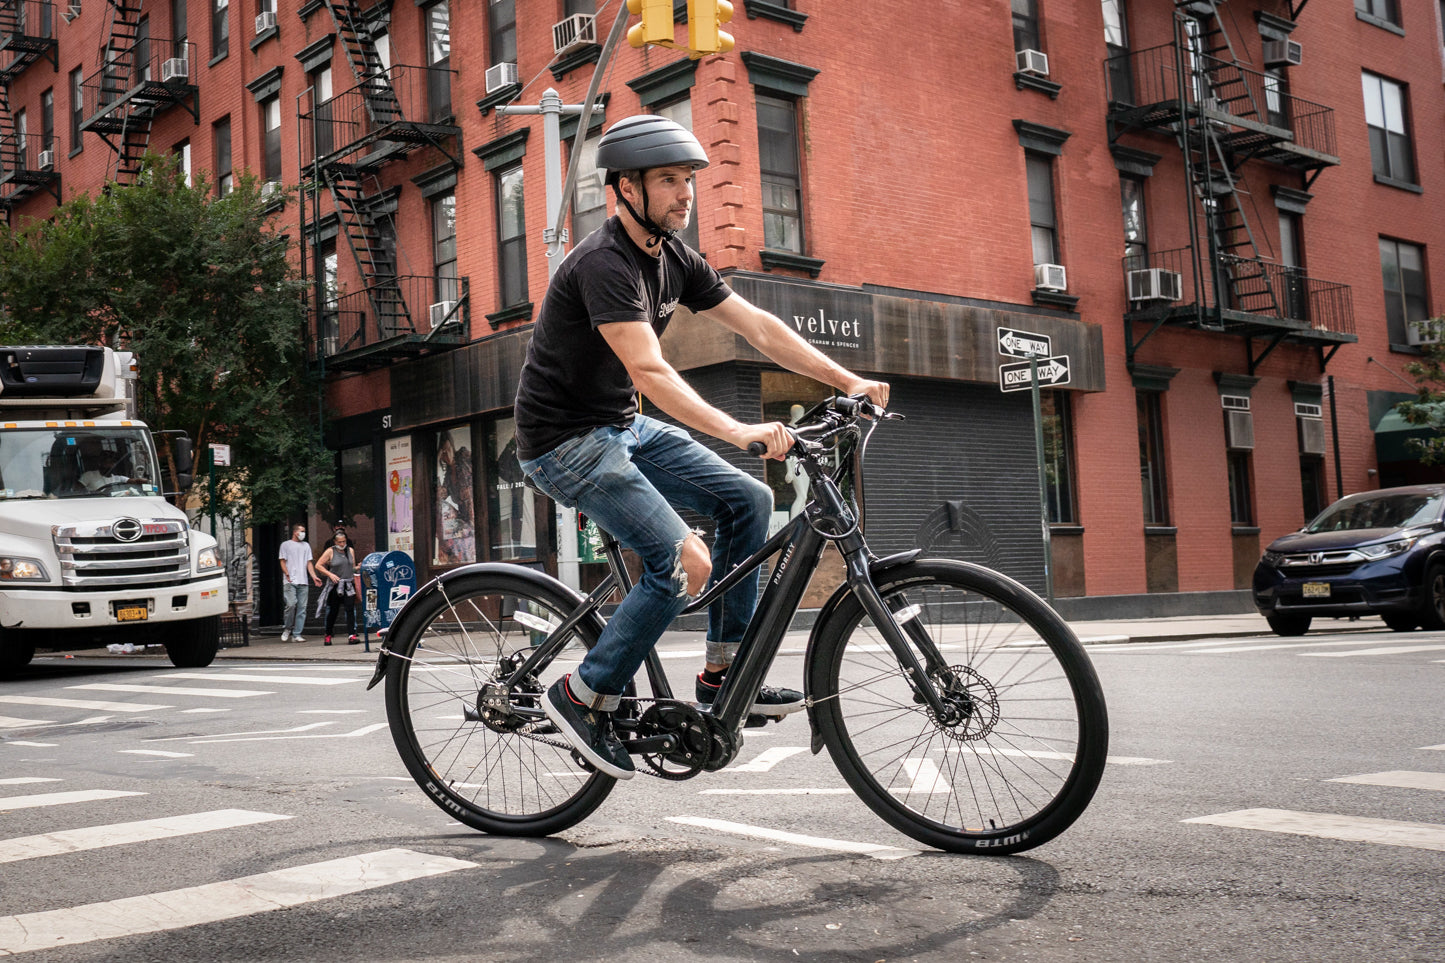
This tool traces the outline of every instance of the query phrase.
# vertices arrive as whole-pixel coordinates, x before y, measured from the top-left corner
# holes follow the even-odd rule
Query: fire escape
[[[132,183],[140,172],[143,157],[148,147],[153,120],[161,113],[177,105],[185,108],[199,125],[198,88],[190,79],[195,59],[195,43],[150,37],[147,21],[141,19],[142,0],[110,0],[110,26],[100,53],[101,68],[82,81],[83,118],[79,129],[97,134],[117,155],[115,180],[120,183]]]
[[[1245,338],[1251,374],[1282,342],[1315,346],[1323,368],[1341,344],[1357,341],[1349,286],[1305,276],[1299,268],[1278,261],[1262,228],[1261,206],[1249,188],[1249,174],[1265,172],[1260,162],[1299,172],[1305,190],[1325,168],[1337,165],[1332,109],[1289,94],[1282,70],[1267,72],[1248,66],[1226,27],[1221,0],[1175,0],[1173,42],[1111,58],[1106,65],[1112,142],[1140,132],[1172,137],[1183,156],[1187,186],[1187,246],[1124,258],[1131,310],[1125,316],[1129,357],[1166,324],[1228,333]],[[1280,40],[1264,44],[1266,66],[1281,68],[1299,61],[1300,45]],[[1301,11],[1308,0],[1290,4],[1291,17]]]
[[[381,178],[387,165],[425,147],[433,148],[458,169],[458,129],[450,114],[450,72],[446,69],[384,64],[372,36],[372,24],[355,0],[325,0],[341,39],[355,86],[323,99],[314,87],[304,92],[298,105],[303,237],[333,219],[352,254],[361,289],[348,291],[334,267],[318,267],[309,301],[314,361],[332,369],[364,370],[423,353],[466,344],[469,340],[468,278],[400,273],[394,217],[396,191],[388,191]],[[331,213],[321,214],[321,195],[329,196]]]
[[[9,210],[17,203],[42,190],[47,190],[60,203],[60,175],[55,169],[55,142],[53,131],[32,131],[19,125],[10,101],[10,85],[28,68],[43,58],[50,62],[53,72],[58,70],[55,7],[49,0],[0,0],[0,207]]]

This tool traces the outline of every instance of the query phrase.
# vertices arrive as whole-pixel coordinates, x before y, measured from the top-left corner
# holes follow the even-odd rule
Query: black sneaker
[[[618,779],[629,779],[634,775],[635,766],[613,729],[610,714],[595,711],[578,702],[572,697],[568,684],[569,676],[564,676],[548,689],[542,701],[545,714],[557,727],[560,733],[584,759],[600,772]]]
[[[802,709],[806,701],[803,693],[790,689],[763,685],[759,691],[750,709],[750,713],[754,714],[779,717]],[[707,705],[712,705],[722,685],[710,685],[699,675],[696,679],[695,695],[698,702]]]

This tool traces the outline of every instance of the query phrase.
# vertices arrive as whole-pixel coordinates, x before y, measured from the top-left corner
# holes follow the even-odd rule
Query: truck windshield
[[[0,499],[77,498],[160,494],[159,475],[147,431],[139,428],[70,427],[68,428],[16,428],[0,431]]]

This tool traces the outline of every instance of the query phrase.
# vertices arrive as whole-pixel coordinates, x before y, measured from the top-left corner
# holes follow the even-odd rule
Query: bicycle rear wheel
[[[596,810],[616,781],[582,765],[541,711],[541,696],[554,680],[572,669],[596,640],[596,619],[582,621],[568,646],[544,668],[529,677],[508,696],[492,685],[509,676],[578,602],[559,584],[555,587],[505,573],[481,572],[454,578],[404,612],[390,632],[387,646],[394,652],[387,670],[386,701],[389,722],[396,748],[414,779],[440,807],[470,827],[498,835],[543,836],[569,828]],[[511,709],[496,710],[499,694]]]
[[[878,578],[878,590],[919,652],[933,646],[948,666],[929,673],[933,686],[959,716],[942,722],[914,693],[896,657],[853,595],[847,596],[817,632],[808,675],[815,718],[833,760],[851,787],[874,812],[900,831],[928,845],[949,851],[1006,854],[1033,848],[1059,835],[1083,813],[1103,773],[1108,742],[1106,709],[1098,679],[1074,634],[1052,609],[1025,587],[991,570],[951,560],[922,560],[892,568]]]

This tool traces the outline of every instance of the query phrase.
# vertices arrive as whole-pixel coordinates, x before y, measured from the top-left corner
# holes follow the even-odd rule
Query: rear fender
[[[447,587],[467,578],[482,575],[498,576],[566,596],[575,604],[580,604],[584,597],[546,573],[517,564],[496,562],[470,564],[450,570],[434,578],[412,594],[393,619],[392,627],[402,622],[411,609],[424,603],[426,599],[445,592]],[[367,686],[367,691],[376,686],[385,675],[393,652],[389,649],[390,631],[385,631],[381,634],[381,644],[374,673]],[[589,617],[596,622],[594,628],[599,634],[603,626],[600,618],[594,613]]]
[[[807,712],[811,733],[811,752],[815,755],[820,752],[824,745],[812,702],[811,681],[811,668],[817,644],[844,601],[852,595],[851,588],[845,583],[838,588],[820,609],[814,623],[806,648],[804,662],[804,678]],[[872,560],[869,566],[870,574],[876,585],[888,571],[914,561],[922,555],[922,550],[916,549]]]

